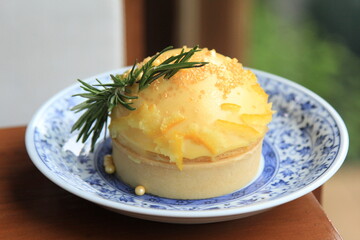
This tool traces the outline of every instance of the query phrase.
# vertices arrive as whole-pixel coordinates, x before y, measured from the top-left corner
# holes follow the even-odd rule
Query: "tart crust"
[[[135,151],[123,145],[117,140],[113,139],[112,143],[113,147],[113,160],[116,167],[116,175],[126,183],[133,187],[141,185],[145,187],[147,193],[167,198],[182,199],[198,199],[216,197],[233,192],[245,186],[251,182],[257,174],[259,169],[261,157],[262,143],[262,139],[259,141],[247,147],[237,149],[219,155],[213,158],[207,157],[201,157],[194,159],[184,159],[183,170],[179,170],[175,163],[171,163],[167,157],[159,154],[141,151]]]

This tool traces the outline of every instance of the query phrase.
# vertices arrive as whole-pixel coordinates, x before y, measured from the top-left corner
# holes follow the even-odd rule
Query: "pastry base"
[[[140,185],[144,186],[147,193],[167,198],[182,199],[198,199],[209,198],[231,193],[245,186],[252,181],[257,174],[260,164],[262,144],[262,140],[253,145],[246,148],[241,148],[218,156],[212,160],[208,157],[204,157],[190,160],[184,158],[183,171],[179,170],[174,163],[170,163],[166,157],[157,154],[145,152],[138,153],[130,150],[122,145],[115,139],[113,139],[113,160],[116,167],[116,175],[123,181],[133,187]]]

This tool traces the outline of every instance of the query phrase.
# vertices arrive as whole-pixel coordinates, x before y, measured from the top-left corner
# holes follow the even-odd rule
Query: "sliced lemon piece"
[[[247,125],[233,122],[228,121],[219,119],[215,121],[215,124],[225,130],[229,131],[234,132],[238,135],[245,138],[252,139],[253,137],[257,137],[261,135],[258,131],[251,127]]]
[[[227,111],[229,111],[236,112],[240,110],[241,106],[237,105],[238,104],[228,103],[222,103],[224,104],[220,104],[222,105],[220,106],[222,110]]]
[[[272,113],[265,113],[263,114],[241,114],[240,117],[243,122],[250,125],[262,125],[262,126],[266,125],[271,121],[272,117]]]
[[[171,129],[185,120],[185,117],[180,114],[176,115],[174,115],[167,117],[165,117],[162,121],[160,128],[161,132],[164,133],[168,132]]]

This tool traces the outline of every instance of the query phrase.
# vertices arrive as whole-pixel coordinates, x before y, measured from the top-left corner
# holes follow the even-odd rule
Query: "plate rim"
[[[64,182],[59,178],[53,172],[48,170],[47,166],[42,162],[37,153],[33,140],[35,127],[42,114],[57,99],[74,88],[79,87],[79,83],[75,83],[60,91],[48,100],[36,111],[26,129],[25,138],[25,145],[30,158],[36,167],[50,180],[60,187],[73,194],[84,199],[111,209],[134,214],[171,218],[213,218],[246,214],[253,212],[258,212],[278,206],[301,197],[314,190],[323,184],[336,173],[343,163],[346,157],[349,145],[349,135],[345,123],[336,110],[324,99],[312,91],[299,84],[280,76],[263,71],[251,68],[245,68],[251,70],[257,75],[261,75],[266,78],[275,80],[298,90],[317,101],[320,105],[326,109],[333,118],[339,131],[340,144],[338,154],[334,161],[323,175],[301,189],[281,197],[262,202],[252,204],[248,206],[225,209],[199,210],[169,210],[145,208],[138,206],[132,206],[119,202],[115,202],[87,192],[80,191]],[[96,78],[115,73],[126,71],[130,67],[124,67],[102,73],[96,75],[85,79],[84,81],[90,81]]]

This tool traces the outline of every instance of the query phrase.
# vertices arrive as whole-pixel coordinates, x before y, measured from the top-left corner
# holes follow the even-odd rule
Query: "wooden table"
[[[0,129],[0,239],[111,239],[169,239],[173,240],[178,239],[264,239],[309,240],[342,239],[327,217],[319,203],[312,193],[306,195],[298,199],[261,214],[242,219],[218,223],[194,225],[185,225],[169,224],[146,221],[125,216],[108,211],[96,205],[71,194],[54,184],[39,172],[32,163],[26,151],[24,139],[25,127]]]

